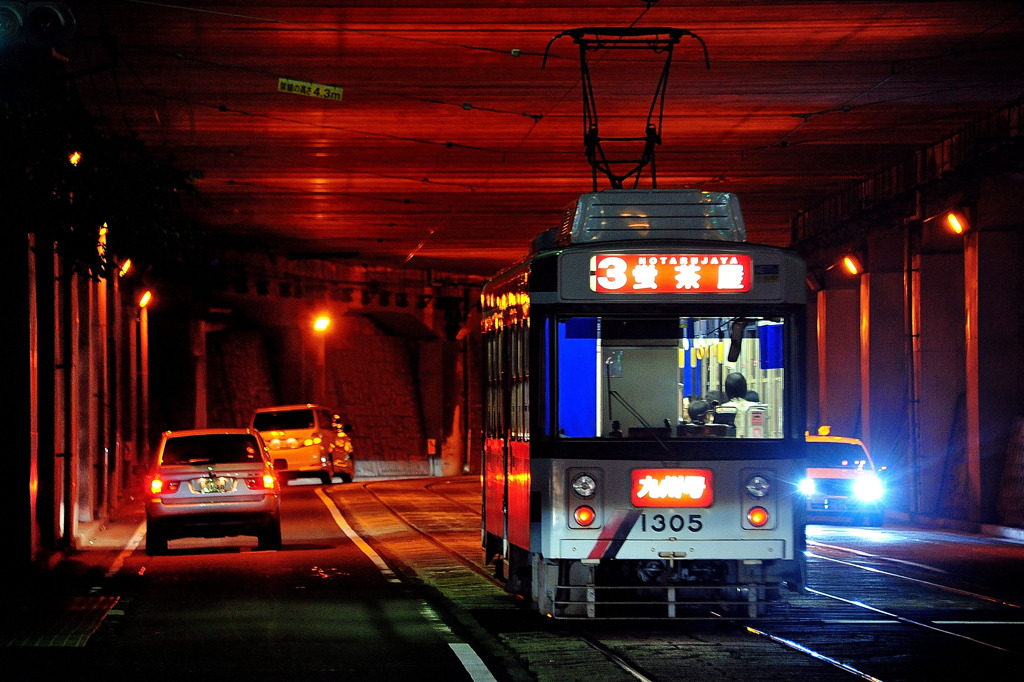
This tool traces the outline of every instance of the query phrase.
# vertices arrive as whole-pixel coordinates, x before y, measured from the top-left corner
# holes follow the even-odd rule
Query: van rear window
[[[312,429],[315,425],[314,415],[311,409],[293,410],[256,413],[252,427],[259,431],[306,429]]]

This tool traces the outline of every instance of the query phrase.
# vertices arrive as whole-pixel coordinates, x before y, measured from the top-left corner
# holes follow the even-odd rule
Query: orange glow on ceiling
[[[110,36],[108,40],[76,40],[65,47],[71,72],[104,63],[78,84],[85,107],[119,133],[131,134],[172,155],[180,166],[201,171],[202,205],[192,207],[206,230],[232,238],[238,248],[295,252],[353,253],[358,264],[489,274],[523,256],[537,233],[560,224],[562,208],[593,186],[583,147],[583,105],[578,48],[569,37],[550,43],[561,32],[583,26],[680,27],[706,40],[711,68],[695,40],[678,44],[667,84],[663,130],[656,152],[658,187],[694,187],[736,192],[743,207],[749,241],[788,246],[793,217],[854,182],[878,173],[1019,97],[1024,90],[1024,59],[1020,59],[1024,19],[1015,2],[751,3],[663,0],[659,2],[469,3],[455,11],[442,0],[388,2],[244,4],[220,14],[201,4],[120,3],[113,13],[102,3],[76,3],[75,13],[80,37]],[[660,57],[641,50],[598,51],[590,67],[602,130],[642,132],[655,85],[643,76]],[[341,102],[277,92],[279,77],[343,87]]]

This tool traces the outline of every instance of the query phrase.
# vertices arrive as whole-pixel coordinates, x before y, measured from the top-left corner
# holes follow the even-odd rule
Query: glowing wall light
[[[964,212],[957,210],[951,210],[945,214],[944,219],[947,227],[956,234],[962,234],[969,229],[969,223]]]
[[[852,275],[857,275],[863,272],[862,266],[859,260],[853,255],[847,255],[842,258],[841,263],[843,270]]]

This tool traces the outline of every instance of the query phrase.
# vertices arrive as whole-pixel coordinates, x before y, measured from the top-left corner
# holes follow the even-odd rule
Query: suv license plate
[[[197,479],[197,488],[199,492],[204,494],[209,493],[223,493],[228,492],[231,488],[232,479],[224,477],[218,477],[214,478],[203,478]]]

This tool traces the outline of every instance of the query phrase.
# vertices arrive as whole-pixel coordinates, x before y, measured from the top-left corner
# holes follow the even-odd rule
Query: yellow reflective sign
[[[313,97],[338,102],[342,101],[343,89],[339,87],[295,80],[283,78],[279,78],[278,83],[278,91],[286,93]]]

